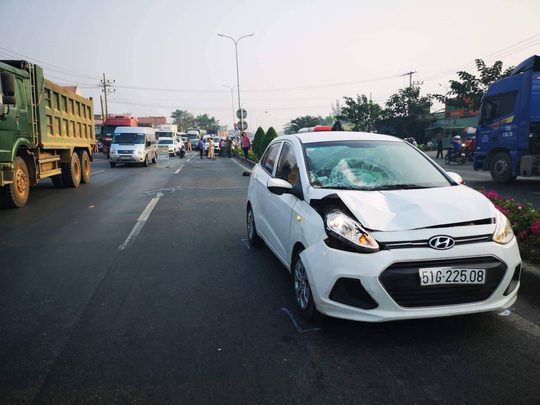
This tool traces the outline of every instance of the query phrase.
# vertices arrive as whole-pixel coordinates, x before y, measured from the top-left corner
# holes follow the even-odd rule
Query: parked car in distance
[[[179,152],[179,146],[177,141],[173,138],[165,137],[161,137],[158,142],[158,145],[168,145],[169,149],[169,155],[172,156],[176,156]]]
[[[254,246],[264,242],[292,274],[292,286],[298,311],[306,320],[316,319],[320,314],[353,320],[377,322],[404,319],[437,317],[499,310],[511,306],[516,300],[520,281],[521,261],[517,242],[508,219],[482,194],[464,185],[459,174],[446,172],[418,149],[398,138],[378,134],[345,132],[310,132],[274,138],[251,173],[246,208],[248,241]]]

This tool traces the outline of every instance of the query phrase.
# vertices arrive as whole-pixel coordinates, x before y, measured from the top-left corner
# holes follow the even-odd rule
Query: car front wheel
[[[301,317],[309,321],[317,321],[321,319],[321,313],[316,309],[307,273],[304,265],[300,256],[301,252],[297,252],[293,261],[292,276],[294,288],[296,305]]]

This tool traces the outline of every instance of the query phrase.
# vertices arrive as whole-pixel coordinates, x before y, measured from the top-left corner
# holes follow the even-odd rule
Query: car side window
[[[285,142],[283,146],[276,173],[276,177],[284,180],[288,182],[293,186],[296,184],[298,173],[298,168],[296,156],[293,147],[289,142]]]
[[[279,152],[280,143],[275,143],[269,147],[261,164],[262,168],[271,175],[272,175],[276,161],[278,150]]]

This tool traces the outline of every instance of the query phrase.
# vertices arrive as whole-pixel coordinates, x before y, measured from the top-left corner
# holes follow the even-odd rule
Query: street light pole
[[[231,39],[234,43],[235,45],[236,63],[237,77],[238,99],[240,115],[241,128],[240,129],[242,132],[244,127],[243,123],[244,121],[242,113],[241,104],[240,92],[239,75],[238,54],[238,45],[239,41],[243,38],[249,37],[255,35],[253,34],[245,35],[241,37],[236,40],[233,38],[229,36],[221,34],[217,34],[218,36],[227,38]]]
[[[229,88],[231,92],[231,99],[232,113],[233,121],[232,119],[233,127],[234,128],[235,119],[234,118],[234,102],[233,89],[239,86],[231,86],[233,87],[226,85],[221,85],[228,88]]]

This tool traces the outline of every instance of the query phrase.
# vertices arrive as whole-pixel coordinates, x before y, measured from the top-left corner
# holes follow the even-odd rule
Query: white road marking
[[[97,171],[90,174],[93,175],[101,173],[105,171],[106,170],[101,170]]]
[[[178,174],[182,169],[184,166],[184,164],[182,164],[175,172],[174,174]]]
[[[515,328],[532,335],[540,339],[540,327],[534,323],[518,315],[515,312],[509,311],[510,313],[505,319],[513,324]]]
[[[242,239],[242,240],[248,249],[250,249],[250,246],[248,242],[248,239]]]
[[[250,169],[244,166],[238,162],[233,158],[234,159],[230,159],[234,162],[241,167],[247,171],[249,171],[251,174],[252,170],[253,169]]]
[[[140,233],[152,211],[156,205],[159,200],[163,195],[162,193],[158,193],[155,198],[152,199],[144,210],[139,217],[135,225],[123,244],[119,248],[119,250],[126,250],[136,239]]]
[[[540,195],[540,192],[533,192],[533,194],[535,194]]]

